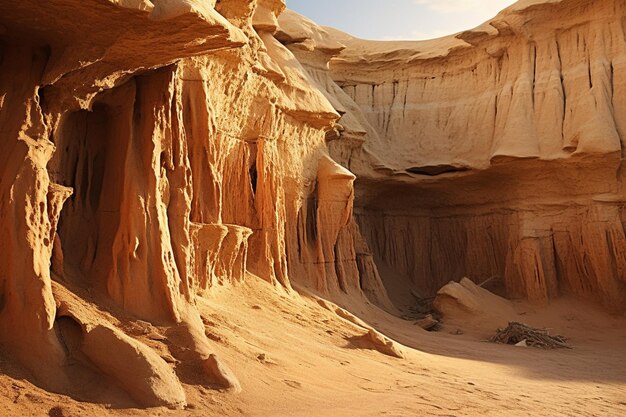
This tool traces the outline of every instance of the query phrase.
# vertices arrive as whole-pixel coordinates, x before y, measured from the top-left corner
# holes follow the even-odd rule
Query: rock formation
[[[478,282],[497,277],[507,296],[545,302],[563,293],[596,300],[615,312],[624,311],[626,299],[623,164],[626,110],[623,91],[626,86],[624,4],[619,1],[520,1],[478,28],[438,40],[418,42],[367,42],[330,29],[327,36],[347,46],[330,64],[330,73],[313,68],[326,92],[339,100],[344,139],[330,142],[331,154],[357,176],[355,215],[376,260],[388,266],[423,294],[433,294],[447,282],[469,276]]]
[[[84,374],[99,374],[140,406],[185,406],[185,393],[177,363],[203,370],[206,383],[240,392],[237,370],[215,356],[196,305],[215,288],[253,279],[267,280],[280,294],[298,289],[343,305],[371,305],[395,312],[386,290],[395,284],[379,273],[377,262],[394,270],[414,289],[431,295],[451,279],[500,277],[508,296],[544,301],[566,292],[599,301],[614,311],[623,311],[626,305],[626,241],[622,160],[626,118],[626,34],[621,16],[626,9],[622,1],[522,1],[479,28],[437,41],[393,43],[363,41],[318,25],[285,9],[283,0],[61,0],[50,2],[0,1],[0,297],[0,343],[46,390],[70,392]],[[367,331],[364,341],[391,356],[404,356],[397,344],[368,325],[356,324]],[[155,337],[181,342],[169,352],[158,352],[134,336],[131,322]],[[338,315],[358,322],[352,314],[337,306]]]
[[[490,332],[494,328],[505,327],[508,323],[516,314],[511,302],[488,291],[473,282],[467,278],[463,278],[459,283],[453,281],[441,288],[433,302],[434,309],[445,318],[446,322],[455,321],[459,322],[478,321],[485,323]]]
[[[74,383],[68,360],[75,355],[82,368],[108,376],[141,405],[184,405],[184,392],[168,364],[146,346],[115,328],[116,320],[137,320],[168,327],[188,341],[178,360],[207,365],[207,380],[234,379],[211,370],[227,368],[214,357],[195,306],[195,299],[217,286],[245,280],[248,271],[289,292],[293,281],[327,296],[345,294],[365,300],[360,282],[367,283],[366,291],[382,287],[374,267],[360,268],[355,247],[363,244],[352,218],[354,176],[329,158],[325,138],[339,116],[292,54],[274,36],[284,4],[278,0],[168,1],[67,1],[0,3],[0,122],[2,126],[0,208],[3,237],[0,242],[0,342],[49,389],[65,393]],[[92,316],[108,316],[101,321],[90,322]],[[90,314],[75,314],[78,305]]]

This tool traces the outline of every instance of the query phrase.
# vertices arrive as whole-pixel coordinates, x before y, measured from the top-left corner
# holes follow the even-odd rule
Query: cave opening
[[[50,175],[55,182],[73,189],[73,193],[65,204],[60,216],[57,233],[62,247],[64,280],[74,280],[89,275],[97,256],[98,246],[102,244],[102,230],[105,234],[114,232],[111,228],[102,228],[103,222],[107,222],[119,215],[120,193],[108,193],[104,190],[113,182],[118,183],[120,176],[119,164],[114,167],[108,165],[115,146],[115,134],[112,109],[107,104],[95,103],[92,111],[82,110],[68,114],[61,121],[54,138],[57,150],[49,166]]]
[[[65,350],[66,354],[69,358],[76,358],[76,357],[80,351],[84,336],[83,329],[79,322],[69,316],[58,316],[55,320],[55,330],[56,328],[58,338]]]
[[[317,240],[317,222],[318,200],[318,184],[319,183],[315,182],[312,193],[307,200],[306,209],[306,234],[308,241],[308,245],[313,245]]]
[[[257,161],[258,155],[258,146],[256,141],[246,141],[247,148],[248,170],[248,176],[252,192],[253,199],[256,194],[257,190],[258,176]]]
[[[396,307],[413,303],[416,297],[431,298],[446,284],[466,278],[495,294],[510,299],[524,299],[544,303],[557,298],[571,296],[596,300],[610,308],[619,305],[626,295],[620,272],[624,259],[619,253],[626,243],[623,223],[622,198],[610,193],[614,186],[616,164],[605,158],[600,169],[598,157],[588,157],[568,163],[536,160],[521,160],[495,165],[486,170],[452,178],[422,179],[401,184],[377,183],[363,179],[357,182],[355,216],[360,229],[372,252],[383,283]],[[567,205],[562,202],[577,200],[577,205]]]
[[[494,293],[503,296],[507,295],[504,278],[511,240],[518,232],[517,211],[494,209],[488,202],[510,197],[490,179],[478,177],[456,178],[458,185],[446,182],[426,183],[412,183],[405,185],[387,184],[383,187],[363,181],[358,182],[355,216],[360,229],[372,253],[382,281],[393,304],[402,309],[425,300],[432,300],[440,289],[451,281],[457,282],[466,277]],[[511,184],[507,191],[515,189]]]

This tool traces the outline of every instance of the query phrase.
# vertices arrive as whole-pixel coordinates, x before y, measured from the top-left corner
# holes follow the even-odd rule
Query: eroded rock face
[[[346,136],[362,144],[341,141],[331,142],[332,156],[358,176],[355,211],[359,226],[377,260],[386,264],[423,294],[433,294],[446,282],[468,276],[479,282],[496,276],[507,295],[543,302],[564,293],[598,300],[613,311],[624,311],[626,296],[623,171],[622,167],[626,117],[624,57],[626,50],[623,21],[624,3],[612,0],[588,2],[562,0],[554,2],[521,1],[479,28],[445,38],[422,42],[368,42],[332,30],[331,36],[348,47],[329,65],[333,83],[325,82],[325,90],[343,104]]]
[[[287,10],[281,0],[68,0],[45,2],[0,2],[0,299],[0,343],[49,390],[71,392],[76,372],[101,375],[142,406],[184,406],[185,391],[172,364],[183,363],[206,373],[206,381],[238,392],[237,368],[216,359],[195,303],[217,287],[259,278],[285,293],[296,287],[342,305],[370,302],[394,312],[376,262],[384,262],[423,293],[434,293],[451,279],[500,277],[509,295],[545,301],[565,291],[599,300],[616,311],[626,307],[626,239],[623,226],[622,145],[625,115],[622,97],[625,48],[622,3],[615,1],[521,2],[481,28],[431,43],[369,43],[326,29]],[[395,356],[403,356],[395,343],[338,306],[333,312],[367,330],[366,343]],[[176,339],[182,346],[160,354],[134,336],[124,322],[139,322],[162,340]]]
[[[365,298],[359,279],[364,273],[370,288],[378,278],[373,270],[359,270],[354,245],[359,237],[352,220],[353,175],[330,159],[325,139],[339,115],[290,52],[275,37],[278,16],[285,8],[283,1],[246,0],[211,2],[190,0],[116,1],[65,1],[55,2],[5,2],[0,5],[0,163],[3,172],[0,188],[0,342],[49,389],[68,393],[73,383],[67,356],[76,351],[90,360],[79,365],[108,376],[141,405],[184,406],[185,396],[176,375],[158,355],[105,319],[92,326],[58,312],[61,297],[68,312],[78,305],[90,316],[114,315],[120,320],[131,318],[166,327],[188,345],[177,360],[192,361],[199,369],[213,357],[194,300],[214,287],[244,281],[248,271],[289,292],[294,281],[328,296]],[[104,303],[81,305],[84,289]],[[122,364],[130,360],[139,371],[127,379]],[[209,366],[206,380],[216,379]],[[70,350],[63,335],[73,340]]]

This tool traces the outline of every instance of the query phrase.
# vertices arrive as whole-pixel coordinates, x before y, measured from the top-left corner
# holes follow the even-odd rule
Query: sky
[[[501,10],[516,2],[514,0],[285,0],[288,7],[306,16],[322,26],[331,26],[363,39],[389,40],[412,39],[430,39],[452,34],[475,27],[495,16]]]

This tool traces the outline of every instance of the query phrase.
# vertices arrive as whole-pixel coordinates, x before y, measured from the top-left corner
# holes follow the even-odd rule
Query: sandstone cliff
[[[214,355],[215,335],[207,332],[198,306],[218,289],[261,279],[278,295],[294,296],[295,288],[367,335],[357,340],[400,359],[405,353],[392,341],[341,307],[375,306],[396,313],[387,290],[397,299],[413,290],[429,296],[450,280],[468,276],[477,281],[497,277],[507,295],[545,302],[567,292],[624,312],[626,304],[626,241],[622,160],[625,126],[626,38],[623,20],[626,5],[616,0],[521,1],[478,29],[435,41],[390,43],[363,41],[318,25],[286,9],[282,0],[63,0],[50,2],[0,1],[0,301],[0,345],[48,391],[74,392],[86,375],[96,376],[140,406],[185,406],[185,384],[208,385],[239,393],[238,368]],[[163,340],[167,348],[154,348],[147,340]]]
[[[118,321],[133,320],[164,326],[184,335],[186,345],[177,359],[207,369],[206,381],[224,382],[223,366],[217,366],[194,302],[215,287],[249,279],[248,271],[273,284],[278,291],[290,291],[294,282],[326,296],[348,296],[365,301],[361,286],[382,287],[372,265],[360,269],[356,248],[362,241],[352,217],[354,175],[329,158],[325,138],[339,116],[292,55],[274,36],[284,4],[279,0],[185,1],[63,1],[53,2],[1,2],[0,7],[0,122],[2,126],[0,208],[3,236],[0,240],[0,342],[49,389],[65,392],[73,388],[75,368],[67,365],[74,358],[82,370],[107,375],[141,405],[184,405],[186,396],[170,366],[150,349],[115,326]],[[389,306],[383,291],[375,295]]]
[[[624,3],[619,1],[562,1],[520,1],[477,29],[440,39],[420,42],[366,42],[328,28],[329,38],[346,45],[325,73],[324,89],[342,104],[335,108],[344,114],[339,124],[344,126],[343,139],[331,143],[332,155],[358,176],[355,215],[377,261],[423,294],[432,294],[448,281],[470,276],[478,282],[496,277],[508,296],[545,302],[563,293],[598,300],[613,311],[624,311],[626,296],[623,168],[626,104],[623,92],[626,85]]]

